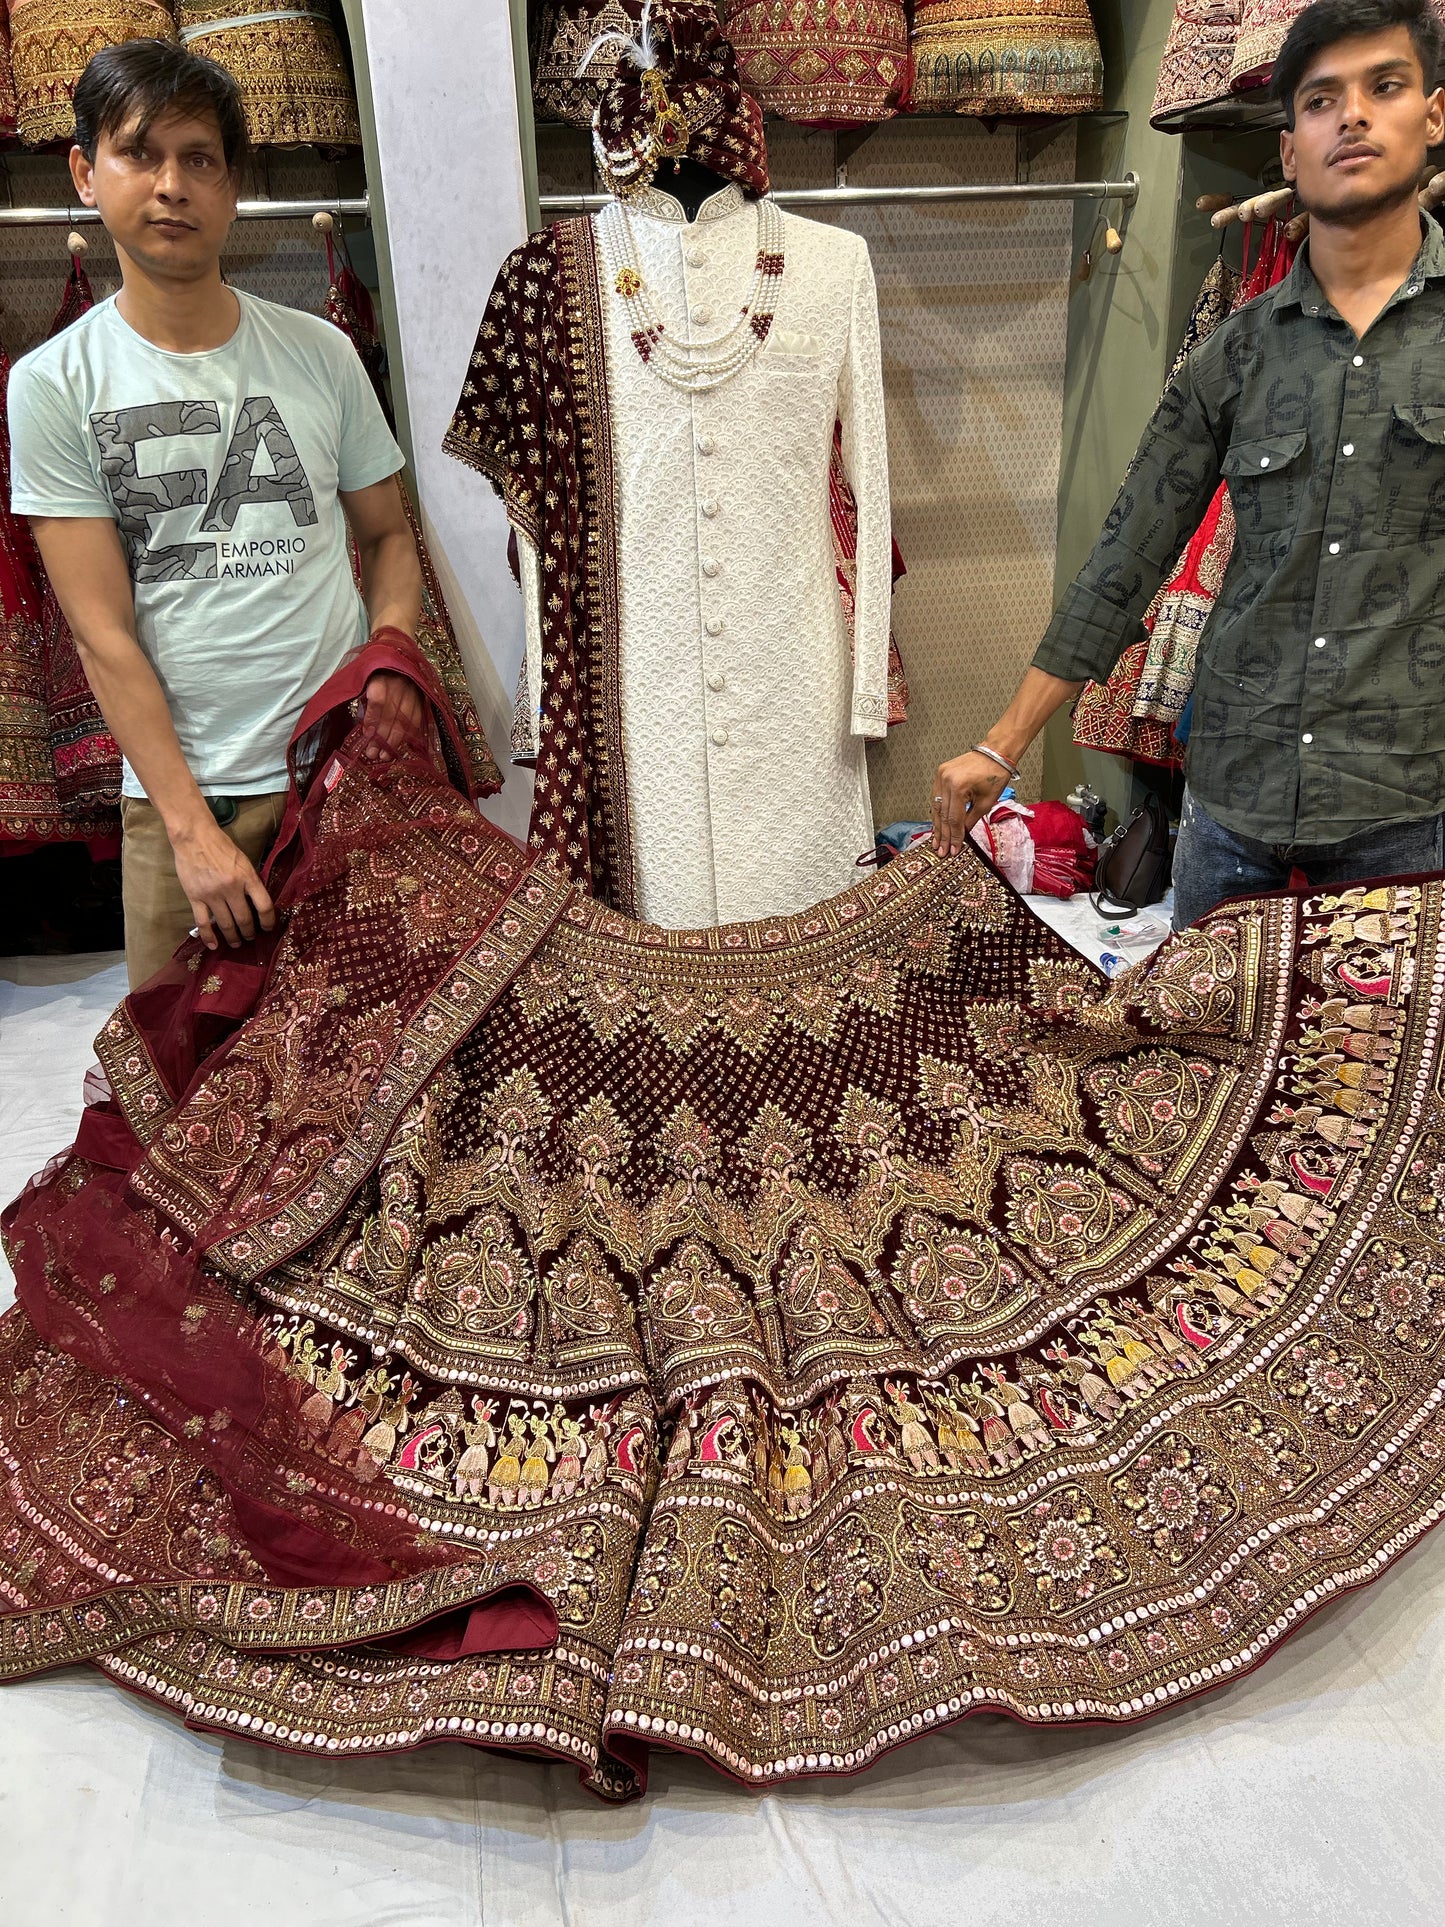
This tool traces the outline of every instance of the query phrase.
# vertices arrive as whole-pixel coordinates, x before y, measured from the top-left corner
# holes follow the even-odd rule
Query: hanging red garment
[[[50,754],[40,646],[40,596],[36,559],[28,526],[10,513],[10,450],[7,422],[0,411],[0,591],[0,849],[27,848],[63,833]],[[8,384],[9,361],[0,348],[0,397]]]
[[[18,128],[18,103],[10,45],[9,0],[0,0],[0,139],[14,139]]]
[[[56,797],[65,828],[60,834],[68,839],[105,840],[92,855],[118,855],[121,760],[119,747],[105,722],[85,674],[72,633],[37,556],[42,598],[40,621],[44,692]],[[95,305],[93,291],[78,259],[74,258],[61,303],[49,332],[52,338]]]
[[[10,364],[0,353],[0,643],[0,854],[18,855],[52,842],[84,840],[97,858],[118,853],[119,752],[89,689],[74,641],[47,578],[27,522],[10,512],[10,443],[2,402]],[[75,261],[51,332],[55,334],[94,304],[88,279]]]

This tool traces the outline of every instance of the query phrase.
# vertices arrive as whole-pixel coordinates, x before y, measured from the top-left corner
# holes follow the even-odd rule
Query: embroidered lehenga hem
[[[179,0],[178,15],[182,36],[190,50],[223,66],[238,82],[249,137],[256,145],[343,147],[361,145],[361,131],[353,88],[341,46],[324,0],[298,0],[279,9],[269,0]]]
[[[984,117],[1089,112],[1103,104],[1103,63],[1087,0],[1031,0],[1031,4],[1000,4],[998,0],[917,0],[912,16],[912,81],[908,106],[912,112],[953,112]]]
[[[1325,1601],[1379,1573],[1445,1512],[1445,1105],[1439,1025],[1445,892],[1438,877],[1233,902],[1112,984],[1043,929],[982,859],[913,852],[813,913],[703,931],[660,931],[578,895],[559,867],[500,836],[433,756],[465,769],[433,676],[411,653],[368,651],[303,718],[293,799],[269,875],[284,925],[254,951],[213,959],[192,940],[102,1033],[111,1093],[87,1109],[76,1144],[4,1214],[19,1303],[0,1320],[0,1674],[13,1679],[79,1658],[210,1730],[322,1754],[398,1751],[445,1738],[573,1760],[604,1798],[637,1793],[652,1745],[691,1750],[748,1785],[857,1770],[913,1736],[984,1708],[1042,1724],[1132,1720],[1248,1671]],[[433,701],[437,735],[385,768],[366,762],[347,705],[377,665],[413,675]]]

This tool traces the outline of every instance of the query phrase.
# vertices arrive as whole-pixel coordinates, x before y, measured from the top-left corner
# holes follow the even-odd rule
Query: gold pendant
[[[688,135],[687,124],[681,112],[670,104],[657,117],[655,124],[655,136],[657,144],[664,154],[671,156],[681,153],[687,147]]]
[[[674,156],[685,151],[689,136],[687,122],[681,110],[670,101],[661,72],[654,69],[646,71],[644,78],[652,97],[653,121],[653,140],[663,156]]]
[[[641,276],[636,269],[630,266],[625,266],[618,271],[615,280],[615,287],[618,294],[626,299],[633,299],[642,289],[644,284]]]

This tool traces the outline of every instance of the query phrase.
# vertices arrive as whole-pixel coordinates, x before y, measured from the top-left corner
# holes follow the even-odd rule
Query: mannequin
[[[730,184],[724,177],[690,157],[663,163],[658,169],[653,184],[660,190],[673,196],[683,208],[689,224],[695,222],[701,206],[712,196]]]
[[[497,280],[446,446],[503,491],[517,539],[528,639],[512,744],[536,771],[530,841],[611,906],[671,930],[800,913],[849,888],[875,847],[865,743],[887,733],[891,565],[886,444],[876,290],[862,237],[784,212],[771,199],[761,109],[741,88],[711,0],[650,0],[648,44],[626,42],[593,116],[594,161],[613,199],[588,220],[557,223],[509,258]],[[840,585],[831,481],[836,431],[858,511],[851,626]],[[538,329],[539,299],[567,325]]]

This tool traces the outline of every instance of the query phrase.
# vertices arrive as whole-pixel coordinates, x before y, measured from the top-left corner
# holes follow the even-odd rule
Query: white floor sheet
[[[578,1788],[574,1770],[509,1761],[451,1744],[392,1761],[305,1761],[192,1733],[81,1668],[0,1690],[0,1921],[5,1927],[1443,1927],[1439,1840],[1445,1822],[1445,1532],[1410,1553],[1372,1589],[1337,1603],[1310,1623],[1256,1674],[1132,1729],[1038,1733],[993,1715],[906,1748],[855,1782],[806,1783],[761,1796],[731,1787],[700,1764],[654,1755],[652,1792],[621,1811],[603,1808]],[[0,962],[0,1199],[8,1199],[72,1134],[92,1037],[124,989],[118,960]],[[1082,950],[1107,948],[1084,904],[1038,906]]]

